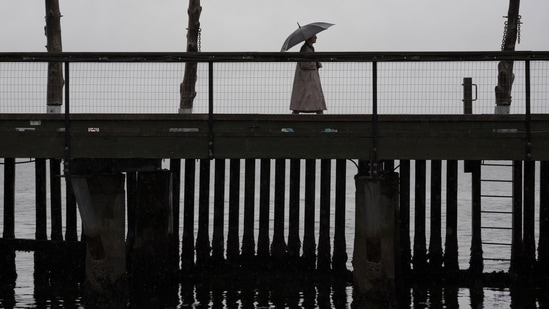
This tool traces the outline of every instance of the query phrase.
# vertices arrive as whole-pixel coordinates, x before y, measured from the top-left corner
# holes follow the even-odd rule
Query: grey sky
[[[316,45],[317,51],[442,51],[454,50],[471,51],[500,50],[508,0],[324,0],[279,0],[275,1],[255,0],[203,0],[201,17],[202,35],[202,51],[279,51],[284,40],[297,26],[297,22],[304,24],[317,21],[335,23],[333,27],[320,34]],[[117,51],[146,52],[185,51],[188,0],[61,0],[63,51]],[[44,1],[20,0],[0,0],[0,52],[36,52],[45,51],[44,21],[45,11]],[[521,43],[516,50],[549,50],[549,42],[546,32],[549,27],[549,0],[529,0],[521,2],[520,12],[523,22],[521,34]]]

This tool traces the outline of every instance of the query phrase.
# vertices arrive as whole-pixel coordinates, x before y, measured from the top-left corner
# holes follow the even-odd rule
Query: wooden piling
[[[189,272],[192,271],[195,265],[195,255],[194,232],[194,223],[195,191],[195,182],[196,166],[195,159],[185,159],[184,182],[184,200],[183,227],[181,261],[181,270],[184,275]]]
[[[539,217],[539,234],[538,257],[538,269],[546,280],[549,275],[549,161],[540,161],[540,199],[539,206],[540,204]]]
[[[320,197],[320,209],[319,232],[318,248],[317,269],[321,271],[328,271],[331,269],[330,222],[331,180],[331,160],[327,159],[322,159],[321,162]]]
[[[533,273],[536,259],[535,248],[535,161],[528,160],[524,162],[524,222],[523,239],[524,259],[523,263],[525,267],[524,270],[528,275]]]
[[[407,276],[410,271],[411,253],[410,226],[410,160],[400,160],[399,173],[400,171],[400,185],[399,192],[400,190],[399,198],[400,210],[399,214],[400,218],[399,220],[400,232],[399,238],[400,242],[400,259],[401,263],[400,268],[403,276]]]
[[[254,234],[255,226],[255,187],[256,159],[245,159],[244,200],[244,229],[243,233],[241,254],[242,258],[241,260],[245,261],[248,265],[255,256],[255,232]]]
[[[50,159],[50,194],[51,226],[51,236],[50,236],[52,240],[63,240],[62,229],[62,213],[61,190],[61,178],[60,165],[61,163],[59,159]]]
[[[196,242],[196,266],[198,270],[203,270],[207,268],[210,262],[210,252],[209,227],[209,215],[210,209],[209,205],[210,185],[210,159],[200,159],[199,192],[198,219],[198,228]]]
[[[300,192],[300,159],[292,159],[290,160],[289,197],[289,215],[288,238],[288,255],[289,263],[295,266],[297,263],[300,255],[301,245],[299,234],[299,230]]]
[[[229,194],[228,232],[227,245],[227,261],[233,268],[237,268],[239,265],[240,250],[239,233],[240,221],[239,223],[240,211],[240,159],[230,159],[230,171]]]
[[[84,181],[76,182],[73,175],[72,183],[78,186],[75,191],[81,214],[88,227],[93,227],[94,231],[93,235],[88,234],[89,230],[84,231],[87,237],[86,272],[86,281],[89,285],[92,292],[102,294],[106,293],[111,295],[116,294],[126,289],[126,251],[124,238],[125,226],[125,205],[124,188],[125,178],[123,174],[87,175]],[[84,217],[94,213],[88,218]],[[87,206],[90,209],[82,209]]]
[[[225,246],[224,231],[225,195],[225,179],[226,159],[215,159],[214,186],[214,202],[213,206],[214,210],[213,221],[212,250],[212,265],[219,265],[223,264],[225,260],[224,257],[225,253],[224,250]]]
[[[35,173],[36,221],[35,240],[47,240],[47,182],[46,159],[40,158],[35,158]],[[42,250],[34,251],[34,274],[35,292],[42,293],[42,290],[49,286],[49,276],[50,266],[48,255]]]
[[[472,191],[472,226],[471,249],[470,265],[469,270],[473,275],[480,275],[483,271],[483,253],[482,248],[481,225],[481,161],[472,161],[471,164],[472,171],[471,175]]]
[[[362,298],[369,299],[377,307],[393,307],[396,300],[396,284],[399,279],[398,265],[400,265],[398,252],[399,248],[398,237],[399,233],[398,218],[398,174],[390,171],[378,177],[372,177],[359,174],[355,176],[356,189],[355,234],[355,242],[353,258],[353,282],[354,292],[358,299]]]
[[[269,223],[270,221],[269,217],[270,207],[270,193],[271,163],[271,159],[261,159],[260,164],[260,181],[259,204],[259,228],[258,233],[257,256],[260,260],[264,261],[270,257],[270,251]]]
[[[157,171],[138,172],[137,183],[137,202],[135,232],[136,236],[132,256],[131,291],[137,291],[132,296],[133,303],[137,303],[147,307],[153,305],[164,304],[166,299],[174,298],[171,294],[177,294],[176,276],[177,272],[174,268],[171,242],[173,238],[172,179],[170,170],[161,170]]]
[[[286,163],[285,159],[275,159],[275,168],[274,211],[274,225],[273,240],[271,246],[271,254],[274,260],[285,260],[287,256],[287,249],[284,237],[284,222],[285,212],[284,208],[285,196],[285,175],[286,171],[285,169]]]
[[[15,176],[16,178],[15,169],[15,158],[4,158],[4,179],[3,186],[4,184],[3,216],[4,221],[3,226],[3,238],[10,238],[10,239],[15,237]]]
[[[305,195],[304,206],[305,210],[304,215],[304,224],[303,247],[302,262],[305,269],[310,270],[316,269],[316,251],[315,228],[315,204],[316,172],[316,160],[312,159],[307,159],[305,163]]]
[[[338,159],[336,162],[335,195],[335,208],[334,245],[332,263],[332,269],[339,271],[347,271],[346,263],[348,258],[346,251],[346,239],[345,235],[346,215],[346,160],[342,159]]]
[[[429,264],[433,272],[439,272],[442,267],[442,257],[441,222],[441,211],[442,177],[442,162],[439,160],[431,160],[431,185],[430,189],[431,197],[430,233],[429,252]]]
[[[77,216],[78,218],[77,210],[77,206],[75,197],[70,178],[68,175],[65,175],[65,187],[66,215],[65,240],[70,241],[78,241],[77,228]]]
[[[35,176],[36,218],[36,223],[35,240],[47,240],[47,198],[46,165],[46,160],[42,158],[35,158]]]
[[[4,158],[4,190],[3,221],[3,238],[7,239],[11,239],[15,238],[15,169],[15,158]],[[6,286],[15,286],[17,275],[15,261],[16,254],[14,249],[7,246],[0,245],[0,270],[0,283]]]
[[[170,169],[172,180],[172,184],[173,188],[172,193],[173,226],[175,227],[173,233],[173,238],[171,241],[173,248],[173,253],[176,258],[174,260],[176,268],[178,268],[179,264],[178,260],[180,248],[179,244],[180,208],[180,199],[181,177],[181,159],[170,159]]]
[[[457,212],[458,204],[458,162],[455,160],[447,160],[447,166],[446,211],[446,233],[445,242],[444,265],[446,272],[450,273],[454,273],[459,270],[458,255],[458,235],[457,231],[458,225],[458,216]]]
[[[414,271],[419,272],[425,271],[427,266],[426,243],[426,168],[426,160],[416,160],[415,165],[415,211],[414,242],[414,250],[413,261]]]
[[[521,268],[523,253],[523,243],[522,234],[523,230],[522,225],[522,204],[523,184],[522,161],[513,161],[512,172],[512,221],[511,252],[510,272],[516,274],[520,272]]]

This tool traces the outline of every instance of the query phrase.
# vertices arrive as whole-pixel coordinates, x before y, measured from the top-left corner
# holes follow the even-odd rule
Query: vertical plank
[[[459,270],[458,255],[458,239],[457,235],[458,219],[457,209],[458,189],[458,162],[455,160],[447,160],[447,187],[446,208],[447,206],[446,215],[446,232],[445,245],[444,264],[447,272],[456,272]]]
[[[291,263],[296,263],[299,257],[301,248],[301,242],[299,236],[299,226],[300,194],[300,159],[290,159],[290,172],[289,187],[290,191],[289,200],[289,221],[288,244],[288,257]]]
[[[413,264],[414,270],[420,272],[425,270],[427,265],[426,246],[426,171],[426,160],[416,160],[415,165],[415,204],[414,249]]]
[[[482,249],[481,226],[481,161],[475,161],[471,163],[472,165],[472,236],[470,266],[470,271],[474,274],[481,274],[483,271],[483,254]]]
[[[181,268],[184,274],[192,270],[195,264],[194,259],[195,255],[194,236],[194,219],[195,197],[195,184],[196,164],[195,159],[185,159],[184,182],[184,202],[183,225],[182,245],[181,262]]]
[[[199,269],[204,269],[209,266],[210,258],[209,226],[209,215],[210,177],[210,159],[201,159],[200,162],[199,190],[198,221],[198,227],[196,245],[196,267]]]
[[[315,228],[315,200],[316,192],[315,194],[316,182],[316,159],[307,159],[305,163],[305,198],[304,204],[305,209],[304,218],[303,253],[302,259],[305,269],[312,270],[316,269],[316,251]]]
[[[230,159],[230,172],[229,195],[228,233],[227,248],[227,260],[231,265],[236,267],[239,262],[239,257],[240,253],[239,248],[239,221],[240,213],[239,215],[240,199],[240,159]]]
[[[345,219],[346,211],[346,159],[338,159],[336,161],[335,208],[334,244],[332,265],[332,269],[340,271],[344,271],[347,270],[346,264],[348,257],[346,250],[346,240],[345,235],[346,217]]]
[[[401,263],[400,268],[404,275],[408,274],[410,270],[411,256],[410,224],[410,169],[411,167],[410,160],[400,160],[399,173],[400,171],[400,194],[399,198],[400,208],[400,233],[399,237],[400,241],[400,259]]]
[[[320,196],[320,210],[319,231],[318,252],[317,269],[324,271],[330,270],[331,266],[330,245],[330,214],[331,180],[331,159],[322,159],[321,162]]]
[[[261,159],[260,174],[260,195],[259,200],[260,206],[259,220],[258,243],[257,254],[259,258],[264,259],[269,258],[269,247],[270,243],[269,232],[269,215],[270,197],[271,159]]]
[[[51,226],[51,240],[63,240],[62,229],[62,213],[61,190],[61,178],[60,165],[61,163],[59,159],[50,159],[50,184]]]
[[[279,260],[285,259],[287,255],[287,250],[284,238],[284,222],[285,212],[284,208],[285,198],[285,178],[286,168],[285,170],[286,163],[285,159],[275,159],[275,185],[274,194],[275,192],[274,201],[274,227],[273,240],[271,246],[271,254],[274,259]]]
[[[247,159],[245,160],[244,203],[244,228],[241,253],[242,257],[247,260],[248,264],[252,260],[255,254],[255,235],[254,231],[255,229],[254,225],[255,219],[255,183],[256,159]]]
[[[224,234],[224,215],[225,193],[225,179],[226,159],[215,159],[215,172],[214,179],[215,177],[214,188],[214,212],[213,219],[214,221],[212,241],[212,262],[219,264],[224,262],[224,241],[225,243]]]
[[[431,194],[431,214],[430,218],[431,224],[429,248],[429,259],[430,267],[435,271],[439,271],[442,266],[442,251],[441,228],[441,210],[442,178],[442,162],[439,160],[431,160],[431,186],[430,190]]]

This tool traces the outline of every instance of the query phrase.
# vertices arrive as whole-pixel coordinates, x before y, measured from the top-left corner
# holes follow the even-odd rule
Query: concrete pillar
[[[86,280],[93,293],[105,294],[107,297],[116,291],[125,290],[126,286],[126,261],[124,232],[125,234],[125,210],[124,175],[120,173],[110,174],[79,176],[73,176],[71,181],[82,219],[83,229],[87,244],[86,263]]]
[[[396,281],[398,273],[398,219],[399,183],[398,174],[390,172],[380,177],[375,181],[372,177],[360,175],[355,176],[356,191],[355,236],[353,262],[354,269],[353,273],[355,294],[359,299],[368,300],[368,304],[373,303],[384,303],[396,301]]]

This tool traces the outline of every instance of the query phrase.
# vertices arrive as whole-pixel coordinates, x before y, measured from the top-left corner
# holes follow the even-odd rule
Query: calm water
[[[281,307],[284,302],[299,308],[351,308],[353,303],[352,286],[334,287],[312,286],[289,291],[287,288],[280,290],[263,291],[259,288],[237,291],[225,287],[205,294],[196,287],[180,287],[178,308],[270,308]],[[418,288],[409,292],[409,307],[418,308],[458,307],[467,308],[503,308],[520,307],[514,299],[523,294],[509,289],[489,289],[473,290],[466,288],[450,288],[435,290],[425,290]],[[17,252],[16,263],[18,277],[15,288],[0,293],[0,307],[28,308],[33,307],[79,307],[81,300],[78,295],[73,299],[64,299],[52,292],[43,299],[36,294],[37,289],[33,281],[33,253]],[[16,237],[32,239],[35,232],[34,191],[34,163],[21,163],[27,160],[19,159],[16,168]],[[471,228],[470,217],[471,204],[470,181],[470,174],[462,173],[464,167],[460,164],[459,187],[459,258],[460,268],[468,269]],[[352,162],[348,160],[347,185],[347,216],[346,233],[349,258],[348,268],[352,269],[352,261],[354,225],[354,180],[355,168]],[[483,179],[511,179],[511,167],[483,166]],[[510,184],[484,182],[482,191],[486,195],[509,195]],[[510,246],[484,246],[484,258],[509,258]],[[510,198],[483,198],[483,209],[511,209]],[[483,226],[511,226],[511,216],[496,217],[483,215]],[[486,260],[485,271],[506,271],[510,264],[505,260]],[[498,233],[483,230],[483,238],[489,237],[493,241],[509,242],[510,232],[505,231]],[[538,306],[534,298],[520,296],[520,303]],[[413,208],[411,214],[411,238],[413,241]],[[411,208],[414,204],[413,197],[414,182],[412,178],[411,189],[412,197]],[[444,216],[444,202],[445,192],[443,192],[443,236],[445,223]],[[3,228],[3,212],[0,212],[0,228]],[[429,193],[427,193],[427,216],[429,213]],[[0,165],[0,176],[3,175],[3,165]],[[3,190],[0,190],[0,200],[3,200]],[[427,224],[427,240],[429,240],[429,228]],[[3,176],[0,183],[3,189]],[[444,180],[441,188],[445,188]]]

